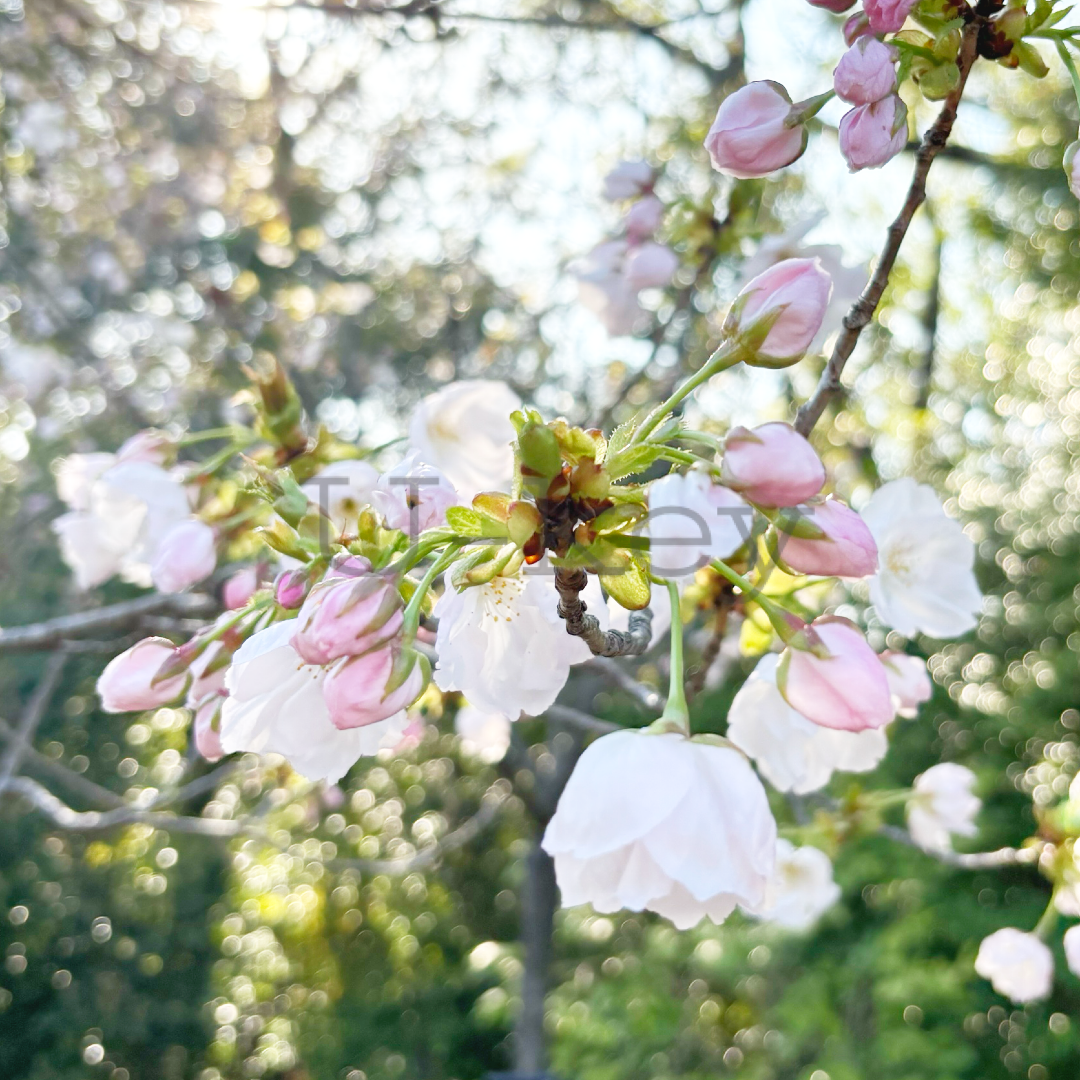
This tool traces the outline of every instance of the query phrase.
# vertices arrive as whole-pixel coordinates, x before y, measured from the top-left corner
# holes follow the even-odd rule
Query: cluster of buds
[[[1037,50],[1025,38],[1064,15],[1051,4],[1039,4],[1030,15],[1022,3],[971,6],[964,0],[865,0],[860,9],[845,20],[842,33],[848,49],[834,71],[834,95],[855,106],[840,120],[840,149],[852,171],[880,167],[903,149],[908,135],[907,110],[897,91],[908,77],[926,100],[943,100],[961,84],[960,54],[963,26],[978,19],[977,54],[1041,78],[1049,71]],[[793,163],[804,152],[808,139],[807,122],[833,96],[831,92],[793,104],[783,85],[770,81],[757,81],[740,88],[722,102],[705,142],[716,169],[738,178],[762,177]],[[838,14],[847,12],[856,0],[808,0],[813,5]],[[1062,49],[1063,61],[1073,70],[1073,62]],[[1065,162],[1072,183],[1072,158]]]
[[[617,336],[631,333],[642,312],[637,295],[644,289],[667,287],[678,270],[679,258],[671,248],[654,239],[663,222],[665,206],[653,191],[655,178],[652,168],[643,161],[627,161],[620,163],[604,180],[604,193],[609,200],[626,204],[623,221],[623,236],[600,243],[576,267],[581,301],[599,317],[610,334]]]

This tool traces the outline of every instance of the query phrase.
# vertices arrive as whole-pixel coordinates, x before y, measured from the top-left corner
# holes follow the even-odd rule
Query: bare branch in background
[[[611,683],[631,696],[650,712],[662,709],[664,702],[663,696],[654,689],[637,681],[633,674],[611,659],[598,656],[588,663],[591,670],[595,670]]]
[[[1034,865],[1038,862],[1039,854],[1038,848],[1030,848],[1018,849],[1007,847],[988,852],[972,853],[958,853],[950,850],[940,851],[928,851],[917,843],[908,831],[897,826],[883,825],[878,831],[882,836],[922,851],[929,856],[948,865],[971,870],[988,869],[1011,865]]]
[[[923,320],[927,340],[925,352],[919,374],[919,390],[916,406],[921,409],[927,408],[932,381],[941,306],[942,272],[944,237],[940,229],[936,229],[936,241],[934,255],[934,271]]]
[[[887,285],[899,251],[916,211],[926,198],[926,178],[932,163],[945,146],[951,132],[971,68],[976,58],[981,19],[976,19],[965,27],[958,62],[960,76],[956,86],[948,96],[936,121],[927,131],[917,152],[915,169],[903,206],[889,228],[885,245],[873,274],[862,295],[843,320],[843,330],[813,394],[798,411],[795,427],[802,435],[808,435],[830,402],[842,393],[841,375],[863,330],[871,321]]]
[[[30,748],[37,729],[43,719],[53,694],[57,687],[68,658],[65,652],[59,651],[52,654],[47,661],[44,673],[31,696],[0,760],[0,794],[5,790],[20,767],[25,755]]]
[[[587,732],[599,735],[609,734],[615,731],[622,730],[622,725],[600,719],[582,711],[565,705],[555,704],[548,708],[547,715],[562,722],[571,724]]]
[[[198,616],[210,614],[217,610],[217,604],[211,597],[201,594],[169,594],[156,593],[108,606],[62,616],[26,626],[0,628],[0,652],[20,650],[46,650],[61,644],[70,638],[79,638],[96,632],[121,630],[138,624],[144,616],[162,613],[170,613],[177,616]]]

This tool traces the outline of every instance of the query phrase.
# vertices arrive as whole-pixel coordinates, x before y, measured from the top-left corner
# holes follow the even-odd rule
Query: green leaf
[[[642,444],[630,447],[616,455],[609,455],[606,467],[608,472],[612,479],[618,479],[629,475],[641,473],[647,470],[664,455],[666,448],[652,444]]]
[[[647,510],[643,505],[635,503],[622,503],[605,510],[600,514],[589,524],[592,531],[598,535],[621,532],[624,528],[637,522],[646,516]]]
[[[468,507],[455,506],[449,508],[446,513],[447,523],[454,529],[455,533],[461,536],[473,537],[482,535],[482,520],[480,514]]]
[[[637,419],[636,417],[624,422],[616,427],[607,441],[606,455],[608,459],[622,450],[628,445],[636,427]]]
[[[620,605],[629,610],[639,610],[648,606],[651,596],[651,588],[648,576],[644,568],[635,557],[627,557],[625,567],[620,571],[599,575],[604,588]]]

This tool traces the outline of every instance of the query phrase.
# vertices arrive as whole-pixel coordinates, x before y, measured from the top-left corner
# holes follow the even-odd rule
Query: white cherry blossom
[[[681,735],[625,730],[601,737],[590,745],[577,763],[543,838],[543,848],[552,855],[564,907],[589,903],[599,912],[652,909],[684,930],[707,917],[720,924],[738,904],[755,910],[764,902],[775,859],[776,828],[764,789],[744,757],[732,747],[688,739]]]
[[[824,852],[812,846],[795,847],[790,841],[777,839],[775,871],[768,885],[765,902],[760,909],[747,913],[793,931],[803,931],[812,927],[823,914],[839,900],[842,892],[833,877],[832,862]]]
[[[513,476],[513,443],[517,435],[509,417],[522,404],[517,394],[503,381],[478,379],[456,381],[423,399],[412,413],[408,432],[410,445],[425,463],[441,471],[462,498],[468,500],[481,490],[508,490]]]
[[[455,730],[462,740],[462,746],[465,752],[490,764],[499,761],[504,757],[511,738],[511,721],[503,712],[485,712],[465,702],[455,715],[454,722]]]
[[[995,990],[1015,1003],[1020,1004],[1042,1000],[1049,996],[1053,986],[1054,962],[1050,949],[1034,934],[1008,926],[991,934],[981,942],[974,968],[978,974],[991,982]]]
[[[939,638],[956,637],[975,627],[983,599],[973,572],[975,548],[958,522],[947,516],[934,490],[907,477],[882,485],[860,512],[878,547],[879,571],[870,581],[870,596],[879,616],[887,624],[908,637],[920,632]]]
[[[474,706],[489,713],[502,712],[515,721],[522,712],[536,716],[552,705],[568,678],[570,666],[592,658],[586,643],[569,635],[557,613],[558,595],[546,563],[531,569],[457,592],[448,581],[433,613],[439,621],[436,642],[438,661],[433,677],[440,689],[461,691]],[[590,576],[589,584],[582,594],[590,613],[595,613],[605,629],[607,625],[607,611],[597,578]]]
[[[220,741],[223,753],[244,752],[282,755],[297,772],[311,780],[332,783],[341,779],[361,756],[374,755],[378,750],[396,745],[409,721],[404,710],[381,722],[341,731],[333,725],[321,690],[328,668],[305,664],[289,643],[297,628],[297,619],[276,623],[252,636],[236,651],[224,682],[229,695],[221,708]]]
[[[973,836],[977,831],[975,819],[981,807],[981,800],[970,791],[976,779],[972,771],[956,763],[946,762],[931,767],[915,779],[914,792],[907,805],[908,826],[912,836],[921,848],[931,852],[952,850],[952,835]]]
[[[339,533],[357,534],[357,517],[361,510],[372,503],[372,497],[379,480],[379,472],[369,463],[362,460],[349,459],[332,463],[326,466],[300,487],[305,495],[328,516]]]
[[[1075,925],[1066,930],[1063,936],[1063,945],[1068,967],[1074,975],[1080,976],[1080,925]]]
[[[192,518],[188,496],[179,480],[158,465],[144,460],[125,460],[107,452],[69,456],[57,465],[57,491],[71,509],[53,522],[53,530],[57,534],[63,559],[73,571],[79,588],[88,589],[118,574],[126,581],[145,587],[151,586],[151,569],[159,544],[176,525]]]
[[[855,732],[828,728],[813,722],[788,705],[776,685],[777,654],[764,655],[736,695],[729,710],[727,737],[754,760],[761,774],[779,791],[801,794],[820,789],[828,783],[834,771],[864,772],[875,768],[888,750],[888,742],[883,729],[871,729]]]
[[[649,491],[649,514],[647,528],[651,546],[650,556],[654,573],[673,579],[688,578],[713,558],[727,558],[747,541],[751,523],[751,511],[741,497],[726,487],[714,482],[703,471],[693,470],[685,474],[673,473],[653,482]]]

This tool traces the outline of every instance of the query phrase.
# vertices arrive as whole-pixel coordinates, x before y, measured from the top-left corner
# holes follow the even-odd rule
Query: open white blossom
[[[841,890],[834,880],[832,862],[824,852],[812,846],[796,847],[786,839],[777,839],[775,872],[768,884],[765,901],[760,909],[747,911],[752,915],[790,930],[801,931],[809,929],[841,897]]]
[[[379,471],[366,461],[351,459],[330,463],[300,487],[305,495],[328,516],[339,533],[356,534],[358,516],[362,508],[370,504],[380,476]]]
[[[671,920],[680,929],[690,928],[707,916],[720,924],[738,904],[755,910],[764,902],[775,859],[776,828],[763,786],[744,757],[734,748],[688,739],[681,735],[625,730],[601,737],[590,745],[577,763],[543,838],[542,847],[552,856],[564,907],[589,903],[599,912],[649,909]]]
[[[455,730],[462,740],[464,751],[490,764],[502,760],[509,746],[511,735],[511,720],[503,712],[486,712],[466,703],[457,712],[454,719]]]
[[[996,991],[1018,1004],[1042,1000],[1049,996],[1053,985],[1054,961],[1050,949],[1034,934],[1007,926],[995,932],[981,942],[974,968],[981,977],[989,980]]]
[[[1063,937],[1063,945],[1068,967],[1074,975],[1080,976],[1080,925],[1075,925],[1067,929]]]
[[[764,655],[736,695],[729,710],[727,737],[754,760],[763,776],[779,791],[802,794],[822,788],[836,771],[863,772],[873,769],[884,757],[889,745],[884,730],[875,729],[853,732],[825,727],[811,721],[789,706],[776,685],[777,654]]]
[[[908,826],[912,836],[918,845],[929,852],[952,850],[952,835],[972,836],[976,834],[975,818],[981,807],[981,800],[970,791],[976,780],[973,771],[955,763],[947,762],[933,766],[915,779],[914,792],[907,804]]]
[[[570,666],[592,658],[586,643],[567,634],[564,623],[557,614],[558,595],[549,568],[539,563],[537,567],[457,592],[448,581],[433,613],[439,621],[436,642],[438,661],[433,680],[443,691],[459,690],[475,707],[491,713],[501,712],[515,721],[522,712],[536,716],[552,705],[568,678]],[[582,597],[606,630],[607,613],[598,580],[592,575]]]
[[[52,526],[59,540],[62,557],[74,573],[79,589],[91,588],[118,574],[126,581],[145,587],[151,586],[151,569],[158,546],[173,527],[192,517],[188,496],[180,482],[158,465],[146,460],[125,460],[107,452],[68,456],[57,467],[57,493],[72,509],[55,520]]]
[[[305,664],[289,643],[297,628],[297,619],[276,623],[252,636],[236,651],[224,682],[229,695],[221,708],[220,740],[223,753],[242,752],[282,755],[297,772],[311,780],[340,781],[360,756],[373,755],[379,750],[395,746],[409,722],[404,709],[381,722],[341,731],[332,724],[321,690],[328,668]]]
[[[502,381],[477,379],[456,381],[423,399],[412,413],[408,431],[410,446],[418,451],[421,460],[442,472],[463,499],[468,501],[478,492],[488,490],[508,490],[513,477],[513,443],[517,435],[509,417],[522,404],[517,394]]]
[[[860,512],[878,547],[879,571],[870,581],[870,597],[882,621],[908,637],[921,632],[941,639],[959,636],[975,627],[983,599],[973,572],[975,549],[959,523],[947,516],[934,490],[907,477],[882,485]]]
[[[727,558],[747,541],[751,524],[751,511],[742,498],[730,489],[713,482],[703,471],[693,470],[685,474],[673,473],[653,482],[649,490],[649,515],[647,522],[652,567],[656,574],[674,579],[690,577],[711,560]]]

